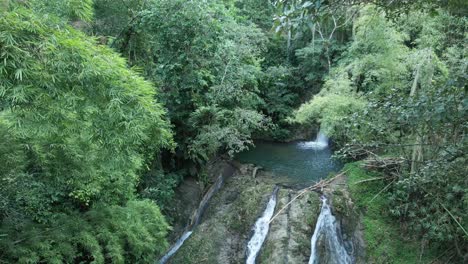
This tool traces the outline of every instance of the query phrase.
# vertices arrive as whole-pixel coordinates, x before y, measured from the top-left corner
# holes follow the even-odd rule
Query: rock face
[[[186,178],[180,185],[176,190],[175,195],[176,198],[173,202],[174,207],[169,216],[173,221],[171,224],[173,229],[169,237],[169,242],[173,243],[183,232],[189,223],[192,214],[199,204],[202,194],[202,190],[200,186],[194,178]]]
[[[256,220],[262,213],[274,187],[274,183],[271,177],[266,176],[265,172],[259,171],[257,179],[252,178],[252,172],[253,166],[245,166],[239,165],[233,176],[226,179],[223,187],[212,198],[208,205],[199,225],[195,228],[193,234],[184,244],[168,263],[175,263],[179,264],[190,263],[241,263],[245,262],[246,252],[246,246],[251,234],[251,229]]]
[[[318,240],[317,247],[318,259],[320,259],[320,262],[324,264],[335,264],[329,253],[329,252],[326,247],[326,239],[325,235],[321,234]]]
[[[186,178],[175,191],[176,193],[174,201],[173,200],[174,207],[169,216],[173,220],[172,224],[173,230],[169,238],[169,242],[174,242],[189,227],[199,223],[197,221],[205,211],[208,201],[211,197],[210,193],[213,193],[219,189],[215,187],[219,184],[220,176],[223,176],[223,179],[232,176],[235,170],[235,166],[234,165],[222,160],[218,160],[217,162],[211,162],[207,168],[207,173],[210,179],[213,183],[209,189],[205,191],[203,187],[199,184],[195,178]]]
[[[348,253],[352,258],[354,263],[365,263],[365,244],[363,234],[363,228],[361,222],[361,216],[354,204],[350,196],[347,185],[347,179],[346,175],[342,175],[336,178],[324,192],[331,201],[332,212],[339,222],[340,230],[345,247]]]
[[[284,208],[271,223],[269,235],[260,256],[260,263],[307,263],[310,253],[310,237],[313,231],[313,225],[316,221],[320,207],[320,201],[318,195],[312,192],[308,192],[301,195],[293,202],[285,206],[300,193],[296,190],[288,189],[281,189],[279,196],[279,200],[278,211]]]
[[[263,212],[276,182],[278,182],[278,176],[263,170],[257,170],[256,177],[251,177],[256,166],[250,165],[234,164],[236,168],[234,174],[226,179],[223,186],[212,198],[208,204],[199,224],[190,237],[168,263],[178,264],[201,263],[218,263],[222,264],[239,263],[245,263],[247,244],[252,235],[252,227]],[[313,192],[305,192],[288,205],[288,203],[301,193],[297,187],[282,185],[278,193],[276,209],[270,226],[268,235],[257,258],[257,263],[273,264],[278,263],[307,263],[310,257],[311,245],[311,239],[321,207],[321,201],[318,194]],[[346,189],[344,177],[336,180],[324,191],[333,205],[332,211],[340,223],[347,251],[351,253],[357,263],[363,263],[363,251],[362,232],[359,225],[359,216],[355,211]],[[322,238],[320,238],[318,245],[321,263],[334,263],[329,256]]]

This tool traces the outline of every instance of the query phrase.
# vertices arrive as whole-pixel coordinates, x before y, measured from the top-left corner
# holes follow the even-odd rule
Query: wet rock
[[[331,199],[332,212],[340,223],[340,227],[343,240],[346,250],[355,263],[365,263],[365,245],[362,228],[361,217],[350,196],[346,182],[346,175],[342,175],[336,179],[327,190],[326,195]]]
[[[310,253],[310,240],[320,208],[320,200],[318,194],[311,192],[306,192],[288,206],[272,221],[269,234],[262,250],[259,263],[307,263]],[[299,194],[298,190],[286,189],[281,189],[279,203],[277,207],[277,211],[281,210],[286,204]]]
[[[272,187],[282,178],[267,171],[258,170],[256,177],[252,179],[252,174],[255,168],[253,164],[236,164],[238,169],[234,176],[228,179],[218,193],[214,195],[208,206],[200,224],[189,239],[185,243],[169,263],[185,264],[194,263],[245,263],[247,243],[252,234],[251,230],[257,218],[261,215],[270,196]],[[274,215],[281,211],[273,220],[270,225],[270,230],[257,259],[257,263],[266,263],[270,264],[281,263],[307,263],[310,256],[310,242],[321,207],[321,202],[317,193],[311,192],[306,192],[286,207],[290,201],[300,193],[299,187],[282,185],[278,195],[278,202]],[[346,178],[342,177],[338,179],[324,191],[333,205],[332,211],[339,222],[346,250],[359,263],[364,263],[364,245],[359,217],[346,189]],[[321,264],[334,264],[328,251],[325,237],[320,237],[318,243],[319,256]]]
[[[331,264],[333,263],[331,257],[327,248],[327,246],[326,242],[327,242],[326,236],[327,235],[323,234],[319,236],[319,237],[317,245],[317,252],[318,258],[320,263],[327,264]]]
[[[246,246],[251,234],[251,229],[257,218],[262,214],[265,205],[268,200],[274,185],[273,180],[260,173],[256,179],[257,185],[247,169],[247,175],[238,170],[233,177],[228,178],[218,193],[214,195],[208,206],[200,224],[194,231],[191,237],[184,244],[168,263],[177,264],[208,263],[220,263],[225,264],[245,262],[246,250]]]

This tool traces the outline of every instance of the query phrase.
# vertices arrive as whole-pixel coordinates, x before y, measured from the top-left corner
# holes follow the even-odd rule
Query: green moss
[[[219,239],[223,234],[222,230],[218,230],[215,225],[214,227],[208,231],[212,240],[207,240],[204,230],[195,230],[195,231],[190,238],[186,240],[184,244],[170,262],[171,263],[176,264],[207,263],[216,263],[217,249],[220,247],[217,247]]]
[[[360,163],[350,163],[345,166],[344,170],[348,170],[348,182],[351,195],[355,204],[363,213],[364,237],[367,245],[366,252],[368,263],[399,263],[403,264],[412,263],[428,263],[436,257],[435,250],[425,249],[420,262],[421,249],[420,242],[405,236],[405,231],[401,229],[398,220],[390,216],[388,212],[388,200],[387,193],[383,192],[377,195],[388,183],[381,180],[362,182],[361,181],[381,176],[377,174],[368,172],[360,167]]]
[[[273,244],[271,243],[266,243],[262,249],[261,251],[260,258],[260,263],[268,263],[272,255],[274,248]]]
[[[265,205],[273,189],[273,185],[269,183],[256,181],[250,177],[233,177],[228,179],[222,190],[213,197],[203,219],[203,223],[196,228],[191,236],[183,245],[169,263],[178,264],[205,263],[218,263],[218,258],[221,247],[226,246],[226,238],[234,234],[242,239],[247,238],[253,225],[263,210],[263,205]],[[240,192],[235,195],[228,195],[229,191]]]
[[[233,207],[236,211],[231,211],[231,213],[226,217],[228,230],[229,229],[234,232],[244,234],[249,232],[256,220],[259,216],[259,212],[262,212],[262,205],[266,204],[267,200],[272,189],[271,185],[261,183],[253,184],[250,181],[241,183],[240,190],[242,190],[237,200],[234,202]]]
[[[320,199],[318,194],[314,192],[309,192],[308,195],[308,203],[310,203],[310,210],[306,210],[305,212],[306,221],[307,225],[311,227],[312,230],[314,230],[318,217],[320,213],[321,205]]]
[[[339,215],[344,216],[349,216],[349,209],[346,205],[346,199],[343,195],[342,191],[339,189],[338,189],[333,192],[332,201],[332,202],[334,209]]]
[[[305,234],[301,236],[299,236],[296,238],[296,242],[297,244],[295,248],[293,248],[293,254],[299,255],[301,254],[310,252],[311,242],[310,238],[311,237],[307,236],[311,234]]]

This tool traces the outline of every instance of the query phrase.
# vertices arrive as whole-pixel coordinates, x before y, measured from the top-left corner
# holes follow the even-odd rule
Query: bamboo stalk
[[[372,178],[359,181],[358,181],[353,184],[358,184],[367,182],[379,180],[387,178],[385,177],[374,177],[376,178]]]
[[[388,188],[395,180],[394,180],[391,182],[376,194],[368,203],[371,203],[377,196]]]
[[[446,207],[441,203],[440,204],[448,213],[457,224],[463,231],[466,236],[468,237],[468,233],[459,222]]]
[[[338,177],[341,176],[346,173],[349,169],[347,170],[342,172],[327,180],[321,180],[313,185],[305,188],[301,190],[299,194],[297,195],[290,201],[284,206],[270,219],[269,224],[283,211],[294,201],[305,193],[309,191],[317,190],[318,189],[322,190],[325,186],[329,184]]]

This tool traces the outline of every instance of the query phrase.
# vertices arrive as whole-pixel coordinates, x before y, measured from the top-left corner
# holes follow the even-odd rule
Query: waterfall
[[[235,168],[230,164],[227,165],[229,166],[225,166],[222,173],[218,177],[215,182],[210,188],[204,196],[201,201],[198,207],[192,215],[189,225],[185,229],[185,231],[182,235],[163,257],[159,260],[159,264],[165,264],[179,249],[183,244],[185,240],[189,238],[193,232],[194,228],[200,224],[201,219],[204,212],[208,206],[208,203],[211,199],[219,190],[222,186],[226,178],[231,176],[235,172]]]
[[[165,264],[172,256],[172,255],[176,253],[178,249],[182,246],[186,239],[188,239],[192,233],[192,231],[186,231],[177,241],[170,249],[167,254],[162,257],[159,262],[161,264]]]
[[[319,132],[314,141],[312,141],[302,142],[298,144],[300,148],[304,149],[308,149],[321,150],[326,149],[328,146],[328,138],[321,132]]]
[[[256,222],[254,228],[254,234],[248,243],[247,248],[247,257],[246,264],[255,264],[255,260],[265,240],[269,230],[269,222],[273,215],[275,208],[276,204],[277,194],[280,187],[276,186],[275,187],[266,208],[262,215]]]
[[[309,260],[309,264],[327,263],[348,264],[352,263],[352,259],[348,254],[343,244],[339,230],[339,226],[337,224],[336,218],[332,215],[330,207],[327,203],[327,199],[324,197],[322,197],[322,206],[320,214],[317,221],[314,233],[311,239],[311,255]],[[325,260],[320,261],[319,257],[320,257],[317,249],[317,245],[320,240],[324,244],[327,255],[328,255],[329,261]]]

